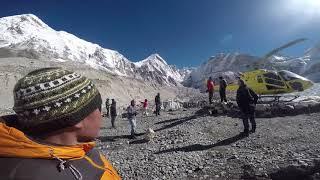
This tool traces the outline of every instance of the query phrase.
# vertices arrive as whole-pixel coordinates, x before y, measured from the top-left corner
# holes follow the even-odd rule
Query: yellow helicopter
[[[270,66],[267,62],[268,58],[282,50],[293,45],[306,40],[307,39],[298,39],[288,43],[278,48],[273,50],[264,57],[264,58],[254,65],[254,70],[246,72],[240,74],[239,78],[240,78],[246,82],[247,86],[254,90],[257,94],[264,95],[273,95],[278,94],[289,93],[299,91],[303,91],[313,86],[313,82],[310,80],[292,72],[286,70],[282,70],[278,71],[274,70],[259,69],[263,64]],[[239,88],[235,81],[235,83],[228,84],[227,89],[229,91],[235,91]]]
[[[240,75],[240,78],[246,82],[247,86],[254,90],[258,94],[263,95],[278,94],[289,93],[299,91],[303,91],[313,86],[313,82],[301,76],[286,70],[276,71],[267,70],[263,69],[259,69],[247,72]],[[238,89],[238,85],[234,84],[229,84],[226,89],[230,91],[235,91]]]

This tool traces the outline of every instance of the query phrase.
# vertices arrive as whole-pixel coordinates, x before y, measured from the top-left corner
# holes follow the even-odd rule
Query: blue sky
[[[170,64],[175,64],[179,67],[190,66],[196,66],[205,61],[211,56],[221,52],[240,52],[260,56],[275,48],[295,39],[302,38],[309,38],[307,42],[302,43],[283,51],[285,55],[298,56],[303,55],[305,50],[320,41],[320,0],[104,0],[89,1],[71,0],[36,0],[10,0],[1,2],[0,11],[0,17],[26,13],[33,13],[54,29],[66,31],[88,41],[96,43],[105,48],[117,50],[132,61],[142,60],[152,53],[159,53]]]

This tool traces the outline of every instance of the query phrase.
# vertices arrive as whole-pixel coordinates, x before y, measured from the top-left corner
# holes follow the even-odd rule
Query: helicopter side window
[[[265,82],[268,84],[270,84],[280,86],[285,86],[285,84],[281,81],[276,80],[268,78],[265,78]]]
[[[278,87],[274,86],[266,85],[266,88],[269,90],[274,90],[285,89],[282,87]]]
[[[279,76],[279,75],[269,72],[271,73],[266,73],[262,75],[265,77],[265,82],[269,84],[280,86],[285,86],[285,84],[284,84]]]
[[[263,74],[264,77],[272,79],[279,80],[281,81],[281,78],[279,77],[280,76],[274,73],[270,73],[272,72]]]
[[[263,83],[263,80],[261,76],[259,76],[261,75],[257,76],[257,79],[258,83]]]

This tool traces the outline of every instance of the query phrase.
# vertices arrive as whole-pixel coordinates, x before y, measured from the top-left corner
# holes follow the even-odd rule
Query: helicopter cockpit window
[[[294,73],[287,71],[280,71],[279,73],[281,77],[283,77],[284,80],[287,81],[299,79],[303,80],[307,80],[307,79]]]

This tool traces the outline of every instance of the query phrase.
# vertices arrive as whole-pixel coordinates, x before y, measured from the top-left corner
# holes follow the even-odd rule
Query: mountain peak
[[[154,64],[161,65],[168,65],[167,63],[159,54],[155,53],[153,54],[152,54],[145,59],[141,61],[135,62],[134,64],[139,67],[143,66],[144,65],[156,65]]]
[[[148,60],[154,62],[160,61],[162,63],[166,65],[169,65],[167,63],[159,54],[155,53],[156,54],[151,54],[150,56],[145,59],[146,60]]]
[[[39,18],[36,15],[32,14],[23,14],[21,15],[16,15],[4,17],[0,18],[0,22],[5,23],[9,23],[13,26],[19,24],[21,25],[26,24],[38,27],[44,28],[48,28],[50,27],[46,24]]]

